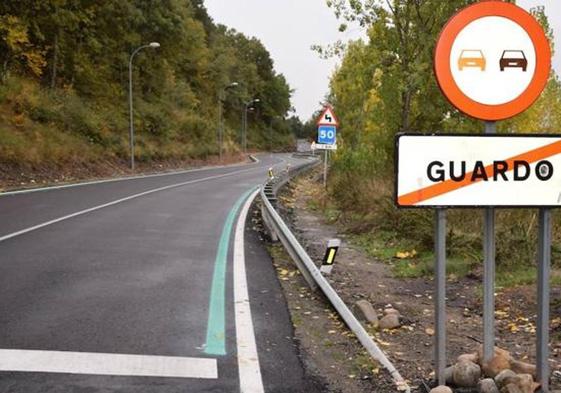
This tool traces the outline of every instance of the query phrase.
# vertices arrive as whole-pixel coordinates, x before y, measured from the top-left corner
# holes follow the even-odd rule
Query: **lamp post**
[[[132,70],[133,64],[133,60],[136,54],[143,49],[147,48],[151,48],[155,49],[160,47],[160,44],[157,42],[152,42],[150,43],[139,47],[133,51],[130,57],[129,64],[129,100],[130,122],[129,142],[130,146],[130,167],[133,172],[135,168],[134,147],[134,126],[133,103],[133,74]]]
[[[225,94],[228,89],[238,87],[238,82],[233,82],[228,85],[224,87],[219,91],[218,100],[218,134],[219,154],[219,158],[222,162],[223,152],[223,102],[225,99]]]
[[[247,150],[247,113],[250,106],[254,104],[258,103],[262,100],[256,98],[249,101],[244,104],[244,110],[242,114],[242,145],[244,154],[246,154]]]

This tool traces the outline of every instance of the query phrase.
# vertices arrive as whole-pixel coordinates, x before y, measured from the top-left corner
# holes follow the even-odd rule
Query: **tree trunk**
[[[3,62],[2,69],[0,72],[0,82],[5,83],[7,79],[8,75],[8,71],[9,59],[7,59]]]
[[[59,48],[58,42],[59,40],[59,32],[58,30],[54,37],[53,54],[51,76],[50,86],[52,90],[56,87],[57,71],[58,56]]]
[[[409,89],[402,93],[402,113],[401,130],[402,132],[409,131],[410,125],[410,113],[411,107],[412,93],[410,89]]]

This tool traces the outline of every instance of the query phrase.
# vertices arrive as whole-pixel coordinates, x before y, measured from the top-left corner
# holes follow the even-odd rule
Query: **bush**
[[[403,248],[414,249],[422,255],[432,254],[434,245],[434,211],[430,209],[397,209],[394,201],[393,176],[387,174],[387,163],[380,163],[376,153],[362,148],[354,150],[347,149],[338,152],[334,160],[330,176],[329,190],[331,198],[339,211],[338,220],[351,232],[357,234],[369,233],[371,237],[385,244],[388,250]],[[496,254],[497,268],[499,272],[522,271],[536,267],[537,223],[537,210],[525,209],[497,209],[496,214]],[[447,209],[447,251],[449,258],[458,261],[464,261],[469,270],[482,261],[483,233],[483,209]],[[561,267],[561,224],[554,218],[552,260],[554,266]],[[554,217],[560,218],[560,214],[555,210]]]

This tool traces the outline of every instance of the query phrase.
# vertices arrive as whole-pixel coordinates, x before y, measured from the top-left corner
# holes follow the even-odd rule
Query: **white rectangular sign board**
[[[315,144],[315,150],[337,150],[337,145],[335,144]]]
[[[554,207],[561,206],[561,135],[533,135],[529,134],[489,135],[459,135],[443,134],[437,135],[401,134],[396,137],[396,204],[401,207],[466,207],[475,206],[532,207]]]

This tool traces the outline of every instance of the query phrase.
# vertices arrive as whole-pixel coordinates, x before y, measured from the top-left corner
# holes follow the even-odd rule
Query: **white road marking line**
[[[263,168],[253,168],[249,169],[232,172],[225,174],[212,176],[166,186],[150,190],[136,194],[113,201],[77,212],[61,217],[9,234],[0,237],[0,242],[43,228],[50,225],[76,217],[124,202],[144,196],[158,192],[187,185],[230,176]]]
[[[56,373],[123,376],[169,377],[182,378],[218,379],[217,363],[216,359],[182,357],[114,354],[56,351],[0,349],[0,371]]]
[[[238,364],[240,383],[240,393],[263,393],[264,389],[259,362],[249,299],[245,264],[244,241],[244,237],[245,223],[249,209],[254,199],[259,191],[257,189],[248,199],[240,213],[236,227],[234,244],[233,259],[234,293],[236,334]]]
[[[228,165],[214,166],[209,166],[186,170],[152,174],[144,175],[140,175],[107,179],[66,184],[55,186],[50,186],[38,188],[34,188],[3,192],[0,193],[0,197],[14,195],[62,189],[107,183],[108,183],[158,177],[179,175],[188,173],[204,171],[215,169],[233,168],[246,165],[253,165],[260,162],[256,157],[251,157],[254,161],[250,163],[240,163]]]

